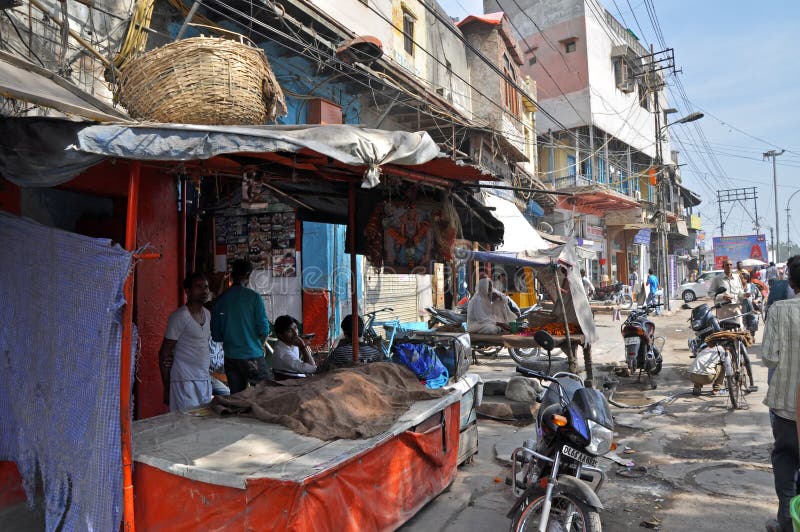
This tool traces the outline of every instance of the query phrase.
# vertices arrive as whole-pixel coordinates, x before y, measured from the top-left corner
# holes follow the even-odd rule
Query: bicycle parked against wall
[[[370,312],[364,314],[365,321],[364,334],[362,338],[364,342],[377,348],[384,356],[392,358],[392,349],[397,333],[402,333],[408,331],[401,324],[400,320],[396,317],[390,320],[380,321],[376,320],[376,316],[382,313],[395,311],[390,306],[382,309]],[[381,336],[376,329],[376,327],[383,327],[385,333],[385,337]]]

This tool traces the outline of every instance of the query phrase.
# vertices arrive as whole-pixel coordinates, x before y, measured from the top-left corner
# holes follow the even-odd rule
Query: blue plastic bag
[[[447,382],[449,378],[448,370],[437,356],[434,348],[428,345],[420,344],[403,343],[396,346],[396,350],[399,361],[413,371],[418,378],[425,381],[426,387],[433,389],[443,387]]]

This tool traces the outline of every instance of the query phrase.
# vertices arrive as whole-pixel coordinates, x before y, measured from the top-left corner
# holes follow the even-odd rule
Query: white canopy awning
[[[539,233],[528,221],[513,202],[485,192],[483,203],[488,207],[494,208],[493,216],[504,224],[504,241],[497,251],[512,252],[535,251],[552,248],[551,244],[545,241]]]

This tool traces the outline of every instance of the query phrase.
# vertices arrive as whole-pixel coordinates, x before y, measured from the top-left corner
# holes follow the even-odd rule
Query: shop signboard
[[[704,231],[698,231],[696,234],[696,247],[701,250],[705,250],[705,236],[706,236]]]
[[[678,281],[677,260],[676,255],[668,255],[667,260],[669,271],[669,284],[668,288],[670,296],[670,298],[675,298],[678,290]]]
[[[636,244],[649,245],[651,240],[651,229],[647,228],[639,229],[639,230],[636,234],[633,239],[633,243]]]
[[[724,260],[729,259],[734,262],[746,259],[755,259],[766,262],[767,260],[767,248],[765,235],[749,235],[713,237],[714,263],[715,269],[721,269]]]

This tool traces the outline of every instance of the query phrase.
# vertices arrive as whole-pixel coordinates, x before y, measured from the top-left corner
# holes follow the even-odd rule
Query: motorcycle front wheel
[[[523,365],[528,362],[538,360],[541,354],[541,349],[537,347],[531,348],[508,348],[509,355],[519,364]]]
[[[631,296],[626,294],[625,294],[621,296],[620,301],[621,307],[626,310],[630,309],[633,305],[633,300]]]
[[[481,347],[473,347],[473,349],[482,355],[487,356],[496,357],[502,348],[498,346],[485,346]]]
[[[547,526],[547,530],[570,532],[602,532],[601,520],[598,512],[579,500],[569,492],[554,492],[552,498],[552,504]],[[511,532],[538,532],[542,508],[546,496],[542,494],[520,508],[512,521]]]

